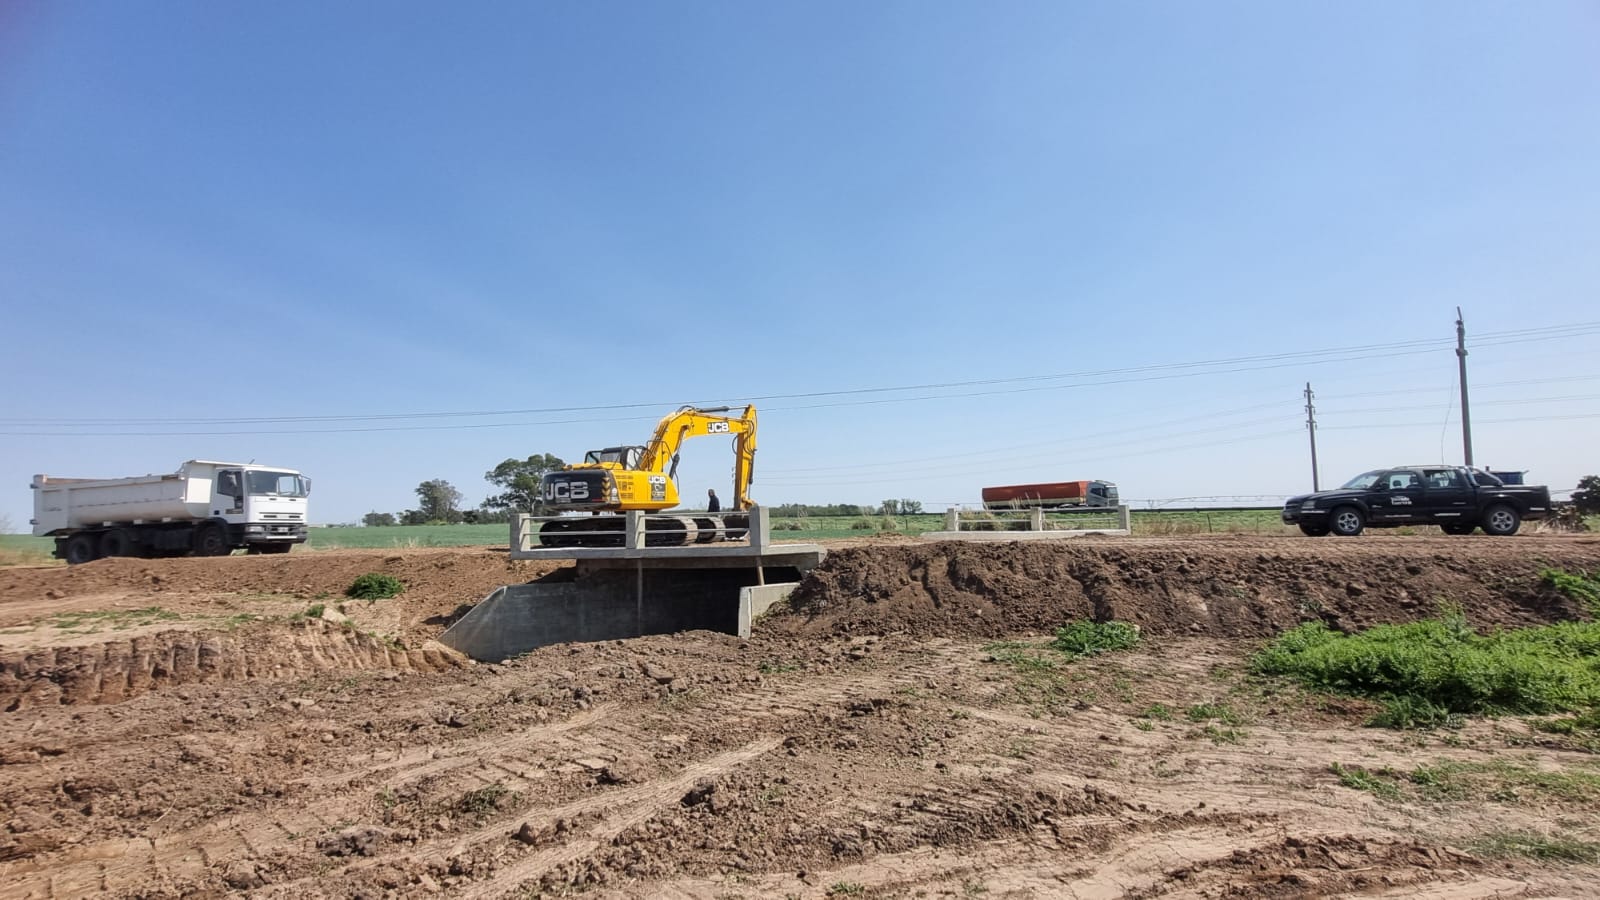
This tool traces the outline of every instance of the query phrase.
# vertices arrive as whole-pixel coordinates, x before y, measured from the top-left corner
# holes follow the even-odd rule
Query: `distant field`
[[[434,525],[367,527],[309,528],[307,546],[314,550],[348,548],[352,549],[474,546],[507,546],[509,542],[509,526],[505,524],[464,525]]]
[[[0,534],[0,567],[14,565],[36,565],[55,561],[50,556],[53,550],[53,540],[46,538],[37,538],[30,535]]]

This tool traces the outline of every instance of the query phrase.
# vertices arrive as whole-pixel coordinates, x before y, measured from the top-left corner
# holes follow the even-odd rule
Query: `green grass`
[[[1383,799],[1397,801],[1401,799],[1401,792],[1390,770],[1382,770],[1375,772],[1358,765],[1347,767],[1334,762],[1330,767],[1330,771],[1339,778],[1341,784],[1352,789],[1367,791]]]
[[[307,547],[312,550],[479,546],[507,546],[509,542],[509,526],[505,524],[461,525],[388,526],[380,527],[316,527],[308,529]]]
[[[19,565],[38,565],[65,564],[53,559],[54,543],[53,538],[43,538],[17,534],[0,534],[0,567]]]
[[[1214,703],[1205,703],[1191,706],[1186,710],[1186,715],[1189,720],[1196,723],[1213,721],[1228,725],[1237,725],[1242,724],[1242,719],[1238,713],[1226,704]]]
[[[1484,834],[1467,848],[1481,855],[1500,858],[1521,857],[1542,861],[1585,863],[1600,863],[1600,843],[1575,838],[1559,833],[1549,835],[1523,831],[1495,831]]]
[[[1056,630],[1055,637],[1049,646],[1070,658],[1093,655],[1110,651],[1131,648],[1139,642],[1139,630],[1133,625],[1116,621],[1104,622],[1076,621]]]
[[[85,633],[91,633],[106,630],[124,630],[156,622],[182,619],[182,614],[155,606],[132,610],[79,611],[54,614],[48,620],[50,625],[62,631]]]
[[[1590,806],[1600,800],[1600,772],[1571,770],[1547,770],[1501,760],[1479,762],[1444,760],[1405,772],[1386,767],[1374,770],[1334,763],[1330,768],[1344,786],[1370,792],[1384,799],[1396,801],[1409,797],[1431,801],[1478,802],[1489,801],[1512,803],[1540,800],[1553,801],[1570,808]]]
[[[1570,572],[1558,569],[1547,568],[1540,571],[1540,576],[1542,583],[1569,597],[1586,603],[1592,616],[1600,619],[1600,573]]]
[[[1439,618],[1410,624],[1379,626],[1355,635],[1340,635],[1320,623],[1308,623],[1289,631],[1258,653],[1251,663],[1256,673],[1294,677],[1309,688],[1380,699],[1386,708],[1372,723],[1394,727],[1429,727],[1451,723],[1451,715],[1475,714],[1584,712],[1600,705],[1600,623],[1563,622],[1554,625],[1477,634],[1458,613]]]

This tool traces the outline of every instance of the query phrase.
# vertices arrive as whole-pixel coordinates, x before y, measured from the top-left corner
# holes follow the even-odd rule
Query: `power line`
[[[1155,373],[1152,377],[1106,380],[1075,384],[918,397],[897,397],[870,401],[790,407],[786,409],[806,409],[874,403],[943,399],[1147,381],[1334,362],[1346,362],[1430,352],[1449,346],[1448,340],[1428,339],[1177,363],[1153,364],[1122,368],[1004,378],[763,395],[739,398],[739,403],[815,399],[1020,384]],[[385,414],[224,418],[112,418],[0,419],[0,424],[16,426],[48,426],[61,427],[327,423],[387,421],[440,418],[470,418],[655,409],[679,404],[663,403],[616,404],[501,410],[445,411]],[[384,430],[437,430],[468,425],[258,431],[152,432],[0,432],[4,434],[65,436],[73,434],[111,436],[283,434],[362,432]],[[1477,342],[1479,346],[1550,340],[1600,333],[1600,321],[1487,333]],[[498,423],[479,427],[508,427],[574,423],[568,422]],[[709,405],[720,401],[698,400],[692,405]]]
[[[771,408],[769,412],[954,399],[1154,381],[1429,353],[1449,345],[1447,341],[1412,341],[1184,363],[1160,364],[1087,372],[903,386],[768,395],[742,398],[737,402],[855,396],[872,394],[1095,377],[1117,374],[1161,373],[1118,379],[951,394],[880,398]],[[537,413],[598,412],[660,407],[668,404],[631,403],[595,406],[493,411],[441,412],[363,416],[274,417],[244,419],[0,420],[1,425],[51,425],[62,428],[127,425],[325,423],[423,418],[500,416]],[[654,416],[564,419],[528,422],[456,423],[445,425],[377,425],[360,427],[256,430],[132,431],[0,431],[1,436],[227,436],[362,433],[530,427],[627,421],[654,420]],[[1600,323],[1578,323],[1571,325],[1493,333],[1478,345],[1489,345],[1491,337],[1506,343],[1551,340],[1600,333]],[[1220,368],[1216,366],[1258,362],[1263,364]],[[696,405],[708,405],[717,401],[696,401]]]

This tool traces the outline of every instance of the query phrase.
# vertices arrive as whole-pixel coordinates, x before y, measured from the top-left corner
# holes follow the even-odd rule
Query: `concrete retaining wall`
[[[748,637],[753,619],[787,594],[793,585],[748,585],[756,576],[753,571],[722,569],[613,569],[593,572],[571,582],[535,582],[498,588],[442,634],[438,641],[476,660],[500,661],[552,643],[599,641],[693,630],[708,630]]]

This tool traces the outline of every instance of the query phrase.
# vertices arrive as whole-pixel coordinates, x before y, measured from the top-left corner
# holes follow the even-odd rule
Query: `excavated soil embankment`
[[[289,625],[256,627],[235,632],[168,631],[116,641],[80,646],[44,648],[25,653],[0,654],[0,709],[9,712],[37,705],[122,702],[159,688],[184,684],[267,678],[285,679],[332,671],[384,669],[418,672],[438,672],[466,665],[463,657],[437,645],[408,650],[390,645],[378,637],[317,619]]]
[[[1447,606],[1459,607],[1476,626],[1515,626],[1589,617],[1584,605],[1543,586],[1538,573],[1547,567],[1589,571],[1600,568],[1600,541],[1591,539],[1377,538],[1348,541],[1298,539],[1183,542],[1067,541],[1051,543],[961,543],[855,547],[833,550],[793,593],[788,613],[768,617],[767,627],[798,635],[905,632],[919,636],[1000,636],[1047,631],[1075,618],[1134,622],[1150,633],[1194,633],[1222,637],[1270,637],[1311,618],[1345,630],[1429,617]]]
[[[369,669],[434,673],[463,664],[458,656],[428,643],[464,608],[503,584],[529,580],[549,573],[556,564],[510,561],[504,552],[477,548],[427,548],[359,551],[298,552],[285,556],[151,560],[110,558],[79,566],[23,567],[0,570],[0,628],[12,629],[0,639],[0,711],[50,704],[117,703],[157,689],[185,684],[254,679],[296,679],[315,673]],[[314,605],[338,607],[352,581],[369,571],[397,576],[406,587],[398,597],[376,602],[352,601],[345,604],[352,620],[348,627],[317,621],[284,622]],[[159,609],[161,617],[141,626],[131,619],[105,619],[99,626],[79,624],[80,633],[38,626],[57,617]],[[232,615],[250,623],[234,627],[218,626]]]

